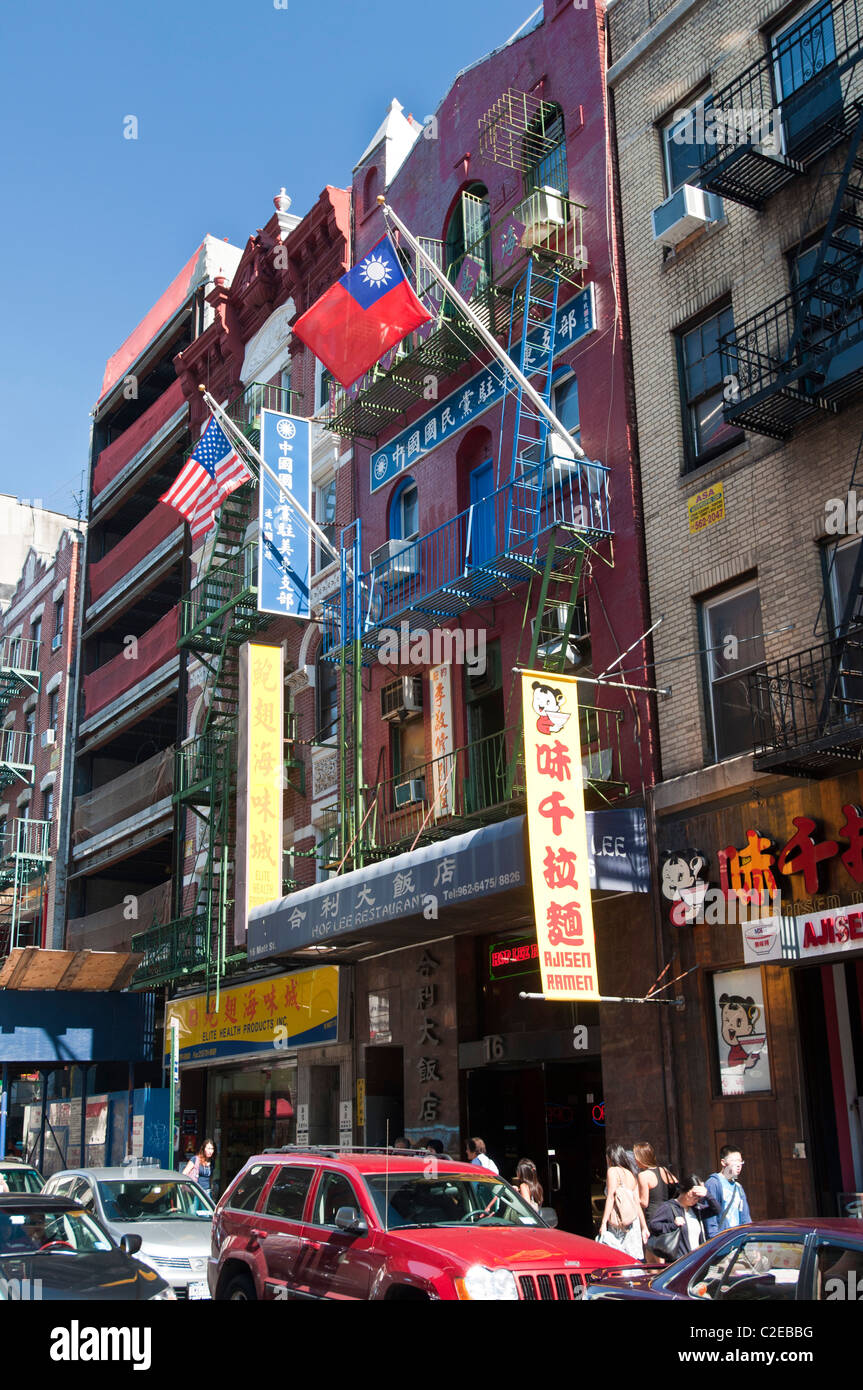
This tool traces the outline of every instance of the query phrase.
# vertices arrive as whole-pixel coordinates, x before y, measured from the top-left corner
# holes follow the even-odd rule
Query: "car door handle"
[[[253,1229],[251,1232],[251,1238],[254,1240],[260,1240],[266,1238],[269,1233],[267,1229]]]

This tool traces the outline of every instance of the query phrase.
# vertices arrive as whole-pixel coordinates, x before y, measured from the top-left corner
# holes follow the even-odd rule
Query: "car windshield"
[[[10,1165],[6,1167],[0,1167],[0,1176],[11,1194],[35,1194],[42,1190],[45,1182],[35,1169]]]
[[[13,1208],[0,1208],[0,1258],[35,1254],[43,1250],[70,1253],[88,1254],[98,1251],[110,1251],[113,1247],[109,1238],[86,1212],[32,1208],[17,1211]]]
[[[464,1225],[536,1227],[543,1224],[538,1216],[509,1184],[491,1174],[474,1177],[458,1174],[433,1177],[420,1174],[381,1174],[366,1175],[366,1181],[373,1198],[382,1225],[389,1229],[409,1227],[448,1227]]]
[[[120,1180],[99,1182],[99,1190],[106,1219],[124,1224],[155,1220],[209,1219],[212,1215],[213,1205],[201,1190],[190,1181],[154,1180]]]

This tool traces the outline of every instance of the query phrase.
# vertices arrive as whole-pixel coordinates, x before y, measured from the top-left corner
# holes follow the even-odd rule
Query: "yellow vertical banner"
[[[282,897],[282,799],[284,732],[282,661],[282,649],[278,647],[249,644],[248,724],[247,849],[247,910]]]
[[[576,679],[542,672],[522,672],[522,688],[528,835],[535,917],[543,993],[550,1000],[595,1000],[599,997],[592,912],[577,686]]]

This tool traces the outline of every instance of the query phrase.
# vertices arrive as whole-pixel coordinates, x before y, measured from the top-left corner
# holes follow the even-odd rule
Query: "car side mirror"
[[[126,1254],[131,1256],[136,1254],[140,1251],[143,1241],[141,1234],[125,1234],[120,1237],[119,1246]]]
[[[558,1225],[558,1218],[556,1210],[550,1207],[543,1207],[540,1212],[540,1216],[547,1226],[555,1229]]]
[[[351,1206],[342,1206],[337,1211],[335,1219],[336,1228],[349,1234],[361,1236],[367,1234],[368,1230],[367,1224],[361,1219],[356,1209]]]

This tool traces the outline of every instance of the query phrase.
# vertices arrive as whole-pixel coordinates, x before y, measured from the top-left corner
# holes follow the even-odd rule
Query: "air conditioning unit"
[[[58,650],[62,642],[62,631],[54,635],[52,639],[51,646],[52,653]]]
[[[370,568],[373,573],[372,579],[384,583],[396,583],[419,574],[419,542],[392,539],[371,553],[370,558]]]
[[[56,740],[56,732],[53,728],[42,732],[41,737],[41,747],[44,748],[55,744]]]
[[[673,249],[696,231],[705,227],[721,214],[721,200],[697,186],[684,184],[653,211],[653,240]]]
[[[402,807],[413,804],[425,802],[425,781],[421,778],[408,780],[398,785],[394,789],[395,807]]]
[[[422,691],[423,687],[422,676],[405,676],[384,686],[381,691],[381,714],[383,719],[401,721],[411,714],[420,713],[423,707]]]
[[[519,220],[526,224],[526,231],[522,240],[522,245],[529,246],[545,243],[554,232],[567,225],[566,201],[563,195],[553,187],[544,186],[533,193],[522,202],[516,214]]]
[[[545,661],[559,658],[563,648],[563,638],[569,618],[569,603],[562,603],[546,608],[543,615],[540,634],[541,640],[537,648],[537,657]],[[566,662],[571,665],[579,665],[583,658],[578,643],[587,639],[589,635],[589,630],[586,600],[577,600],[566,650]],[[532,619],[532,634],[535,634],[539,616]]]

